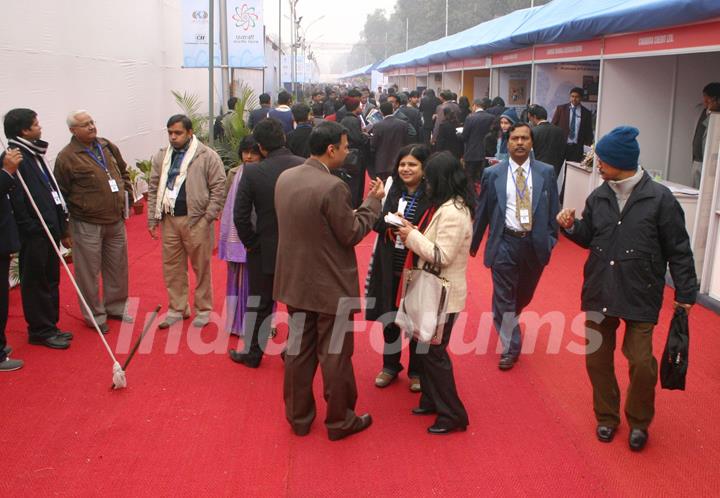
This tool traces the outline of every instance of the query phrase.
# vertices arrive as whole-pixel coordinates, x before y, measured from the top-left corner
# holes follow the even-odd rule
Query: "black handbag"
[[[666,343],[661,362],[660,375],[662,389],[677,390],[685,390],[686,376],[688,368],[689,336],[688,316],[686,310],[682,307],[678,306],[675,310],[670,326]]]

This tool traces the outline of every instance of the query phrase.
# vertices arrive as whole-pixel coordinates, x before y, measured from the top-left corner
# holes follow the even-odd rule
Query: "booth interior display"
[[[520,112],[528,102],[544,106],[551,121],[557,106],[568,102],[570,88],[583,88],[583,106],[593,112],[594,137],[598,138],[619,125],[636,126],[640,131],[640,166],[671,189],[684,210],[688,232],[696,239],[712,228],[715,208],[709,209],[698,195],[714,199],[720,186],[714,178],[703,178],[705,192],[698,191],[693,173],[693,141],[699,117],[704,110],[702,91],[706,84],[720,80],[720,2],[713,0],[607,0],[599,3],[576,0],[555,0],[542,6],[518,11],[388,58],[378,67],[392,77],[416,66],[429,64],[442,74],[443,88],[459,70],[464,96],[477,98],[475,79],[485,77],[473,73],[481,68],[488,73],[488,98],[499,96]],[[567,164],[564,205],[581,213],[586,196],[602,182],[597,171]],[[697,258],[701,261],[715,261],[716,243],[694,248],[705,253]],[[707,273],[704,288],[711,284]],[[717,276],[720,297],[720,269]],[[712,264],[702,266],[707,272]]]

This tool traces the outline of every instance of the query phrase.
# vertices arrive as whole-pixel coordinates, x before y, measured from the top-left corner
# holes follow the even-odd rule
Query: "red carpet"
[[[585,252],[563,239],[554,253],[529,311],[568,317],[557,355],[546,351],[555,348],[548,324],[540,329],[534,354],[525,354],[512,372],[498,371],[495,333],[487,334],[487,322],[478,330],[481,313],[491,309],[491,279],[479,258],[471,260],[469,318],[463,335],[457,327],[453,338],[455,377],[472,422],[466,433],[434,438],[424,433],[432,418],[409,415],[418,398],[408,391],[405,377],[384,391],[372,384],[382,360],[370,343],[381,344],[379,328],[369,333],[358,323],[354,362],[359,389],[358,412],[371,411],[375,422],[368,431],[340,442],[329,443],[323,426],[324,408],[317,379],[318,417],[308,438],[293,437],[285,420],[282,399],[282,363],[277,356],[266,358],[259,370],[249,370],[228,360],[224,333],[216,343],[217,327],[208,327],[201,336],[185,331],[156,332],[128,369],[128,389],[111,393],[111,364],[95,333],[83,325],[77,301],[66,276],[61,287],[61,328],[75,332],[74,345],[66,352],[28,345],[18,291],[12,291],[8,337],[17,357],[27,361],[24,370],[0,375],[0,491],[7,496],[401,496],[437,495],[452,496],[659,496],[678,492],[690,496],[716,494],[720,484],[720,426],[715,411],[720,385],[718,361],[720,317],[698,306],[691,313],[692,350],[687,392],[658,391],[657,414],[645,452],[632,454],[627,447],[627,425],[623,425],[612,445],[595,441],[590,389],[582,357],[565,348],[581,339],[570,331],[570,320],[578,315],[582,264]],[[131,295],[140,297],[138,317],[144,318],[156,304],[167,304],[160,267],[160,243],[149,239],[144,216],[129,220]],[[129,341],[115,321],[107,338],[123,362]],[[214,261],[215,309],[221,309],[224,293],[225,263]],[[662,349],[669,321],[671,298],[669,291],[655,338],[656,354]],[[357,248],[363,277],[373,240],[369,237]],[[626,362],[618,350],[617,363],[622,388],[626,385]],[[140,318],[133,327],[133,338],[143,329]]]

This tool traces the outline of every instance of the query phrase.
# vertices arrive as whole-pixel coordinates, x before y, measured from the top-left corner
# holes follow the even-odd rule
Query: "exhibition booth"
[[[475,98],[484,96],[482,86],[487,83],[489,97],[499,96],[520,111],[529,101],[547,108],[550,121],[556,106],[568,102],[570,88],[581,87],[584,94],[583,105],[594,113],[595,137],[602,136],[618,125],[632,125],[640,129],[641,164],[654,178],[671,188],[685,212],[687,229],[691,236],[702,292],[716,299],[720,298],[720,179],[715,173],[720,139],[708,133],[701,189],[691,187],[692,142],[699,116],[703,109],[702,89],[707,84],[720,79],[720,2],[708,0],[663,0],[636,2],[607,1],[602,5],[574,0],[556,0],[548,4],[490,21],[425,48],[440,52],[421,55],[413,53],[411,59],[431,60],[444,56],[443,87],[457,91],[459,73],[461,91],[457,94]],[[594,168],[570,163],[567,167],[565,205],[581,213],[587,195],[602,182]],[[415,62],[400,57],[380,64],[380,70],[397,63],[411,65]],[[472,69],[466,64],[469,59],[489,61]],[[485,35],[469,42],[471,32]],[[720,124],[711,130],[720,136]]]

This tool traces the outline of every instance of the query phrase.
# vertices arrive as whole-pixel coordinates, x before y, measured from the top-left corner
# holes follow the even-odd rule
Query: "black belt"
[[[516,238],[525,238],[531,235],[531,231],[517,231],[510,228],[506,226],[504,229],[503,233]]]

